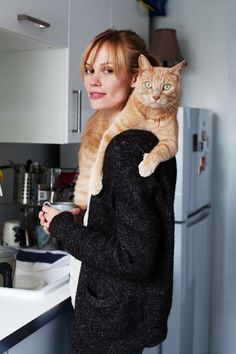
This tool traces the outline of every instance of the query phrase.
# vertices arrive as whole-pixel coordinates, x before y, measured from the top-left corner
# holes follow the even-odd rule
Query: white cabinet
[[[0,52],[0,142],[19,143],[51,143],[59,144],[65,142],[67,138],[67,132],[66,128],[68,119],[65,112],[66,102],[66,93],[67,85],[66,81],[67,59],[67,49],[47,50],[19,51]]]
[[[69,80],[68,105],[69,127],[69,132],[77,128],[80,134],[84,129],[86,122],[93,112],[91,109],[83,84],[80,79],[80,75],[79,71],[81,58],[83,51],[89,42],[97,34],[111,27],[119,29],[132,29],[142,36],[148,43],[149,31],[149,24],[147,11],[141,8],[137,1],[118,0],[98,0],[99,6],[94,6],[94,0],[88,0],[82,3],[75,0],[70,0],[70,17],[69,21],[70,25],[69,32]],[[74,134],[69,133],[70,135],[69,141],[76,141]]]
[[[64,312],[51,321],[46,324],[42,327],[30,335],[8,350],[5,354],[64,354],[68,354],[72,353],[71,337],[72,333],[72,326],[73,320],[71,311],[68,310]]]
[[[79,142],[81,132],[84,128],[87,120],[93,113],[90,107],[84,87],[84,86],[80,78],[80,62],[83,51],[89,42],[95,35],[111,26],[111,21],[110,17],[111,13],[111,4],[110,0],[99,0],[99,5],[93,6],[95,5],[94,0],[86,0],[84,3],[77,0],[70,0],[69,35],[68,67],[68,110],[69,124],[68,128],[69,134],[69,141]],[[78,129],[79,136],[72,132]]]
[[[159,346],[154,346],[156,347],[146,348],[144,349],[143,354],[161,354],[161,347]]]
[[[174,276],[173,301],[169,319],[168,320],[168,330],[167,339],[161,344],[161,354],[205,354],[209,353],[209,299],[211,239],[211,216],[207,214],[197,222],[196,215],[189,219],[188,223],[175,223],[175,243],[174,266]]]
[[[111,0],[112,4],[112,26],[118,29],[130,29],[134,31],[144,38],[148,46],[149,44],[149,30],[148,11],[142,7],[137,1],[129,0],[131,1],[123,0]]]
[[[68,43],[68,0],[42,0],[38,1],[22,0],[0,0],[0,28],[17,33],[52,44],[66,47]],[[32,22],[34,19],[48,23],[51,26],[47,28],[41,28],[38,23]],[[18,15],[25,15],[29,16],[27,21],[18,21]]]
[[[68,48],[52,48],[45,50],[35,50],[35,44],[33,50],[0,50],[0,142],[62,144],[79,142],[81,133],[88,119],[92,113],[80,76],[79,70],[82,53],[88,43],[94,36],[110,27],[133,29],[148,41],[148,31],[149,27],[148,12],[142,10],[137,1],[115,0],[100,0],[95,4],[94,0],[79,1],[75,0],[69,0],[68,30]],[[58,8],[62,11],[65,0],[43,0],[39,2],[31,1],[36,7],[34,14],[32,8],[32,16],[41,18],[52,23],[51,17],[42,17],[46,11],[39,12],[45,2],[46,9],[54,3],[55,15]],[[0,0],[0,4],[4,4],[5,11],[7,11],[7,1]],[[27,3],[26,0],[15,1],[10,4]],[[28,14],[31,6],[22,9]],[[2,10],[0,16],[0,28],[2,20]],[[50,38],[44,39],[50,43]],[[18,7],[14,12],[19,12]]]

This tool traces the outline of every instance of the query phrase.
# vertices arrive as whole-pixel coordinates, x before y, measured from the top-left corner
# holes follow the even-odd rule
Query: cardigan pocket
[[[121,292],[116,293],[118,294],[113,294],[109,296],[106,298],[100,298],[96,297],[90,289],[88,285],[87,286],[85,292],[85,296],[87,301],[93,306],[97,308],[104,308],[111,307],[115,305],[121,301],[122,295],[121,297]]]
[[[132,332],[137,323],[140,319],[139,314],[140,305],[137,296],[132,295],[132,293],[126,294],[119,288],[114,290],[112,295],[111,293],[106,297],[100,297],[100,294],[94,294],[88,286],[84,290],[83,313],[80,313],[80,324],[84,329],[87,328],[87,331],[91,331],[104,338],[112,340],[119,338],[126,338],[127,335]]]

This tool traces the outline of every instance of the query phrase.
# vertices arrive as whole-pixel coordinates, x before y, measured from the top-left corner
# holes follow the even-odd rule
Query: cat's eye
[[[165,91],[169,91],[171,88],[171,84],[168,83],[163,85],[163,90]]]
[[[146,88],[151,89],[152,87],[152,82],[148,81],[147,80],[144,84],[144,85]]]

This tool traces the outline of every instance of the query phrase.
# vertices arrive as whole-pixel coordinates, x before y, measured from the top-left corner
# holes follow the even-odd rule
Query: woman
[[[69,212],[63,212],[45,205],[39,215],[41,224],[53,236],[62,242],[65,249],[82,262],[76,298],[75,315],[75,324],[73,342],[74,353],[89,354],[132,354],[141,353],[145,347],[155,346],[163,341],[167,334],[167,320],[171,306],[173,267],[174,217],[173,206],[176,176],[176,166],[175,159],[162,163],[150,177],[142,179],[137,170],[144,153],[149,151],[159,142],[151,132],[136,130],[129,130],[118,135],[112,140],[107,149],[103,169],[103,189],[97,196],[93,196],[90,201],[88,222],[87,226],[75,224],[73,216],[79,213],[78,209],[73,209]],[[140,53],[148,56],[144,41],[132,31],[119,31],[111,29],[97,36],[88,47],[82,61],[82,71],[84,82],[92,108],[104,111],[111,123],[125,104],[135,82],[138,70],[137,60]]]

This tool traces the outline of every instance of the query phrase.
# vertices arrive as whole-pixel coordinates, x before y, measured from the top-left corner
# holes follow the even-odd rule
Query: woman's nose
[[[93,74],[90,80],[90,85],[93,86],[101,86],[101,81],[98,74]]]

